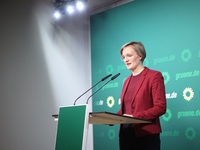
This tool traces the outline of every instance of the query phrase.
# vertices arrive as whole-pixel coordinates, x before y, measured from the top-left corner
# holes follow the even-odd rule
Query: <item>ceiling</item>
[[[87,0],[88,7],[87,5],[88,9],[89,12],[94,12],[95,11],[103,8],[110,5],[114,4],[115,3],[126,2],[130,1],[129,2],[133,0]]]
[[[129,2],[133,1],[135,0],[83,0],[86,1],[87,9],[87,13],[91,15],[94,14],[107,10],[112,8]],[[55,7],[60,8],[62,9],[60,10],[64,10],[64,7],[61,6],[63,6],[69,2],[73,1],[75,0],[51,0],[52,2],[53,4],[54,2]]]
[[[93,9],[105,6],[111,4],[115,2],[119,1],[121,0],[87,0],[88,5],[89,9]]]

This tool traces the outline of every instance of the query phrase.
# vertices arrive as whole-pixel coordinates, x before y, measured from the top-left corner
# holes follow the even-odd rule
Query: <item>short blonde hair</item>
[[[123,45],[120,50],[120,54],[122,55],[123,49],[128,46],[130,46],[135,50],[138,55],[142,57],[141,61],[143,62],[146,57],[146,53],[144,45],[140,42],[132,41],[130,42],[129,42]]]

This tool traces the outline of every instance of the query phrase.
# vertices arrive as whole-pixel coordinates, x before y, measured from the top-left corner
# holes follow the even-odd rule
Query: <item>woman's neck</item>
[[[132,75],[135,76],[139,74],[144,70],[144,66],[140,65],[142,66],[138,66],[135,70],[132,71]]]

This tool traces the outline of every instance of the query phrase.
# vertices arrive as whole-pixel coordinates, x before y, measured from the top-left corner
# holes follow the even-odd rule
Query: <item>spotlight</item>
[[[76,3],[76,6],[77,10],[81,11],[84,10],[85,6],[83,2],[83,1],[78,0]]]
[[[74,6],[72,5],[68,5],[67,4],[66,9],[69,14],[73,14],[74,12]]]
[[[54,18],[58,19],[62,16],[61,15],[59,11],[55,11],[53,15],[54,17]]]

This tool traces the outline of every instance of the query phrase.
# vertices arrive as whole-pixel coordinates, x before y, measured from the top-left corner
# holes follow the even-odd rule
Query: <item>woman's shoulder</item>
[[[160,71],[148,68],[149,67],[145,67],[145,71],[144,69],[145,73],[145,74],[149,75],[147,74],[152,75],[161,75],[162,73]]]

